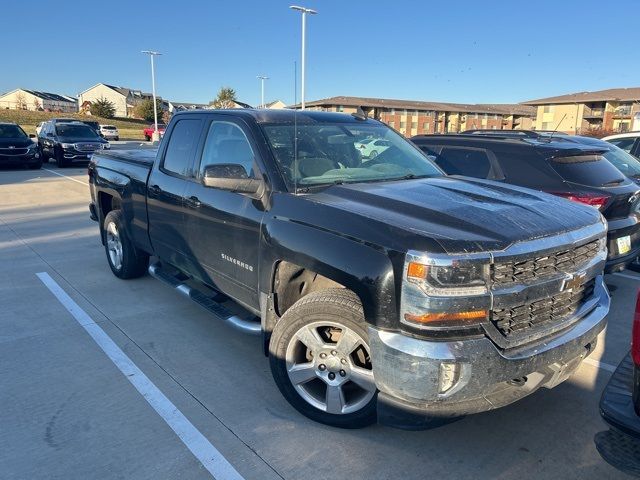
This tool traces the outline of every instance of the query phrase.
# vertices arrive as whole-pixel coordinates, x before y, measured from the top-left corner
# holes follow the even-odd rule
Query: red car
[[[596,446],[603,459],[616,468],[631,475],[640,476],[640,293],[639,291],[632,330],[631,352],[622,361],[610,379],[602,395],[600,403],[600,411],[602,418],[611,426],[610,430],[598,433],[595,437]]]
[[[143,130],[143,133],[146,141],[150,141],[152,138],[154,130],[154,124],[151,124],[151,125]],[[159,123],[156,125],[161,138],[163,136],[165,131],[166,125],[164,124]]]

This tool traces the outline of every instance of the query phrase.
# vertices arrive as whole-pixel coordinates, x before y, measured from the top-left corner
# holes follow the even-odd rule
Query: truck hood
[[[401,181],[332,186],[320,193],[313,195],[313,201],[374,220],[392,228],[396,232],[389,232],[403,237],[410,241],[411,236],[426,237],[436,241],[446,253],[456,253],[505,249],[514,243],[558,234],[598,223],[602,215],[594,208],[574,203],[555,196],[536,191],[495,182],[461,177],[442,177]]]

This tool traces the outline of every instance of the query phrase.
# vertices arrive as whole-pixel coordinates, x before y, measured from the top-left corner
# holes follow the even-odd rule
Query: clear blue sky
[[[320,11],[307,20],[307,101],[337,95],[345,95],[475,103],[514,102],[577,91],[640,85],[637,29],[640,7],[638,0],[599,1],[539,0],[528,2],[333,0],[243,0],[59,1],[31,0],[27,3],[10,1],[2,4],[0,93],[20,87],[73,95],[99,82],[151,91],[149,61],[139,50],[152,48],[165,54],[157,60],[157,92],[164,98],[177,101],[209,102],[221,86],[233,86],[241,100],[251,104],[260,103],[259,73],[270,77],[266,84],[266,101],[278,99],[294,103],[294,60],[300,65],[300,15],[287,7],[294,2]]]

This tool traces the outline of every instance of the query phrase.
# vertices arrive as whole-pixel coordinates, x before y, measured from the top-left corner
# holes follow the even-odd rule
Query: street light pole
[[[151,66],[152,88],[153,103],[154,113],[154,131],[152,135],[152,141],[156,141],[159,140],[157,109],[155,86],[154,56],[163,55],[155,51],[146,50],[141,52],[141,53],[150,55]]]
[[[305,70],[306,48],[306,15],[309,14],[313,15],[318,13],[317,11],[303,7],[293,5],[289,7],[294,10],[300,11],[302,14],[302,37],[301,60],[301,109],[304,110],[305,108]]]
[[[269,79],[269,77],[261,75],[256,77],[261,80],[261,107],[259,108],[265,108],[265,104],[264,85],[264,81],[268,79]]]

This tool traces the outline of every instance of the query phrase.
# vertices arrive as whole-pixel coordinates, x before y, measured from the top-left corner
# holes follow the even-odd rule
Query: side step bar
[[[241,318],[231,312],[225,307],[218,302],[227,297],[220,293],[212,297],[184,283],[184,280],[165,271],[162,267],[160,263],[154,263],[149,266],[148,272],[151,276],[173,287],[179,292],[197,303],[211,313],[219,317],[236,329],[248,334],[257,335],[261,335],[261,323],[257,320],[249,320]]]

